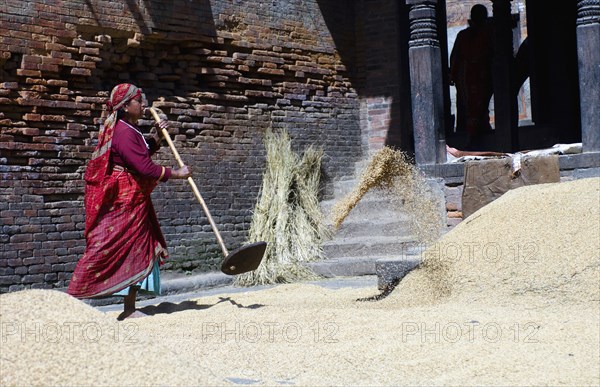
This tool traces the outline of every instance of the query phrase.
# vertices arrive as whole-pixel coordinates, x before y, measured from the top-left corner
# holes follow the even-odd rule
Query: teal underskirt
[[[160,273],[158,260],[156,260],[152,270],[149,275],[137,284],[132,286],[138,286],[138,293],[159,295],[161,294]],[[129,293],[129,287],[127,287],[122,290],[112,295],[116,296],[127,296]]]

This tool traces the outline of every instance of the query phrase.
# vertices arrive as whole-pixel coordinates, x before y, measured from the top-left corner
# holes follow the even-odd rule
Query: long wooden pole
[[[202,197],[192,177],[188,177],[187,180],[191,187],[197,199],[201,205],[216,236],[218,242],[220,246],[225,257],[229,256],[229,253],[225,245],[218,229],[203,198]],[[184,167],[184,164],[167,130],[161,128],[162,133],[168,144],[180,167]],[[154,108],[150,107],[149,109],[157,123],[160,123],[161,120]]]

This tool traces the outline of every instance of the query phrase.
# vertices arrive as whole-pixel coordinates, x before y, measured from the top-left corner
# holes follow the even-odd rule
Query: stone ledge
[[[325,278],[342,277],[351,277],[375,274],[375,261],[371,258],[366,257],[362,258],[343,258],[327,259],[322,261],[306,263],[306,266],[310,268],[314,273]]]
[[[600,167],[600,152],[591,152],[587,153],[565,155],[559,155],[559,166],[561,171],[564,170],[578,169],[589,168],[593,168]]]
[[[464,177],[464,169],[465,163],[449,163],[447,164],[429,164],[419,166],[419,169],[428,177],[439,177],[444,179],[447,183],[462,182],[462,178]],[[559,155],[559,167],[561,171],[568,170],[594,168],[600,167],[600,152],[586,152],[586,153]]]
[[[202,289],[207,289],[231,285],[235,277],[218,272],[212,272],[189,275],[170,272],[161,272],[161,294],[159,297],[196,291]],[[95,307],[123,303],[123,297],[116,296],[104,298],[84,300],[87,304]],[[155,298],[155,296],[139,294],[138,299],[140,301]]]

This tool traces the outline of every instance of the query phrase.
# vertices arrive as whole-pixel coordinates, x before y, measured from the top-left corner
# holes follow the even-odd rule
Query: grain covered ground
[[[425,252],[425,264],[408,275],[389,297],[377,302],[359,302],[355,299],[377,294],[377,286],[334,290],[309,283],[280,285],[265,290],[213,295],[173,305],[158,304],[144,309],[151,316],[116,323],[117,312],[103,313],[58,291],[30,290],[0,296],[1,339],[0,364],[0,385],[468,385],[600,385],[600,178],[562,183],[524,187],[510,191],[460,224]]]

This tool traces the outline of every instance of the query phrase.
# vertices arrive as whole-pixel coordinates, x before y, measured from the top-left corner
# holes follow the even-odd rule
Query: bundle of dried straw
[[[269,129],[265,134],[266,163],[260,195],[253,216],[247,242],[264,241],[268,243],[264,258],[259,268],[254,271],[237,276],[234,284],[240,286],[247,286],[277,283],[286,283],[316,278],[316,276],[304,263],[323,259],[322,243],[330,234],[324,223],[318,199],[321,163],[324,151],[311,146],[306,149],[301,157],[292,151],[291,142],[286,130],[276,133]]]

